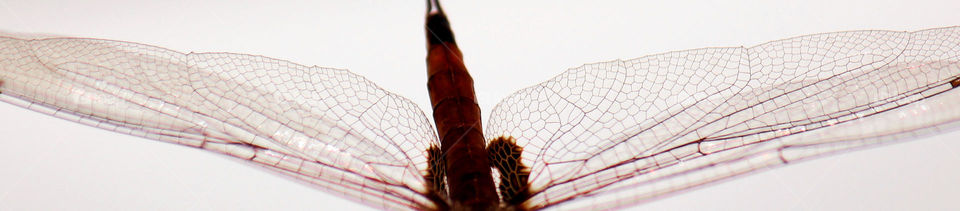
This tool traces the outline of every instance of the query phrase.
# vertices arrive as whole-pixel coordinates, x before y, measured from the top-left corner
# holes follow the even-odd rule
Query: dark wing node
[[[524,149],[517,145],[513,137],[505,137],[501,136],[490,141],[487,148],[492,167],[496,168],[500,175],[499,191],[503,202],[509,205],[518,205],[527,200],[530,196],[528,179],[530,174],[529,168],[521,163],[521,155]]]
[[[426,195],[437,205],[440,210],[446,210],[449,208],[445,205],[449,204],[447,201],[446,186],[445,177],[446,179],[445,170],[446,162],[439,147],[432,145],[426,150],[428,165],[424,178],[427,190],[428,191]]]

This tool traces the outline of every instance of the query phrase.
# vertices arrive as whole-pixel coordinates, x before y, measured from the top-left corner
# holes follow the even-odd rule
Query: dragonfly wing
[[[281,60],[259,56],[225,53],[183,53],[138,43],[80,38],[58,38],[34,40],[0,37],[0,99],[37,111],[113,131],[200,148],[255,162],[268,168],[346,195],[350,198],[387,208],[415,208],[432,207],[431,202],[420,194],[426,191],[422,174],[428,164],[424,152],[431,145],[438,145],[432,126],[417,106],[407,99],[386,91],[362,77],[345,70],[305,66]]]
[[[960,102],[960,93],[951,90],[960,72],[960,26],[911,32],[873,31],[857,31],[817,34],[775,41],[752,47],[708,48],[671,52],[632,59],[589,64],[569,70],[541,84],[521,90],[499,103],[493,111],[486,132],[487,137],[514,136],[523,150],[522,161],[531,168],[530,179],[532,196],[524,205],[539,208],[557,205],[614,207],[632,204],[719,180],[818,155],[928,134],[960,125],[960,111],[949,108]]]

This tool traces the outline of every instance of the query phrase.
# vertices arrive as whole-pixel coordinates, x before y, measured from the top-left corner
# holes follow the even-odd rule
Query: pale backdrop
[[[791,3],[694,1],[680,4],[628,1],[561,1],[444,1],[467,64],[476,79],[481,106],[487,113],[502,97],[583,63],[633,58],[659,52],[704,47],[753,45],[772,40],[813,33],[865,29],[914,30],[960,24],[960,3],[953,1],[806,1]],[[419,104],[422,109],[429,111],[425,86],[424,43],[422,27],[424,4],[418,1],[366,1],[358,0],[267,3],[240,1],[161,1],[157,2],[99,1],[72,2],[0,0],[0,31],[29,32],[133,41],[170,48],[183,52],[233,52],[263,55],[307,65],[347,68]],[[164,210],[198,209],[225,210],[326,210],[359,205],[226,157],[181,146],[112,133],[1,104],[0,115],[0,210],[90,209],[95,210],[153,209]],[[960,191],[960,144],[950,140],[960,138],[958,132],[853,152],[787,166],[680,194],[636,207],[640,209],[796,210],[847,209],[953,209]]]

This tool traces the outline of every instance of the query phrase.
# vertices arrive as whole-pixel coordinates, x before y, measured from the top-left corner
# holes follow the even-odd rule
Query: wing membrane
[[[353,199],[387,208],[433,207],[420,193],[425,191],[421,172],[426,168],[425,149],[432,144],[438,144],[432,127],[422,112],[409,100],[384,90],[362,77],[345,70],[304,66],[285,61],[260,56],[224,53],[184,53],[136,43],[94,39],[64,38],[34,40],[0,37],[0,89],[2,100],[59,117],[118,132],[200,148],[255,162],[263,166],[349,196]]]
[[[960,102],[950,83],[960,75],[960,26],[912,32],[858,31],[818,34],[775,41],[748,48],[709,48],[672,52],[633,59],[596,63],[575,68],[541,84],[519,91],[498,104],[493,111],[486,131],[487,137],[514,136],[525,149],[523,159],[531,169],[531,185],[535,194],[525,205],[532,207],[548,207],[564,202],[572,206],[614,207],[629,204],[772,166],[823,154],[931,133],[957,125],[960,112],[947,106]]]

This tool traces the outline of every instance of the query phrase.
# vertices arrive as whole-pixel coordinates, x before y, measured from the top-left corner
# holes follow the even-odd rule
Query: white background
[[[960,24],[960,4],[955,1],[806,1],[791,3],[697,1],[679,4],[633,1],[589,1],[571,3],[566,1],[502,1],[444,2],[466,62],[475,79],[481,107],[487,112],[501,99],[516,90],[543,81],[568,68],[591,62],[633,58],[659,52],[704,47],[754,45],[772,40],[820,32],[868,29],[915,30]],[[429,112],[425,83],[423,23],[424,3],[417,1],[368,1],[356,0],[273,3],[230,1],[170,1],[148,2],[108,1],[65,2],[0,0],[0,30],[10,33],[43,33],[133,41],[188,52],[236,52],[269,56],[307,65],[346,68],[414,101]],[[240,162],[200,150],[112,133],[2,104],[0,112],[0,210],[49,209],[117,209],[318,210],[345,207],[365,207]],[[700,209],[753,210],[782,209],[956,209],[956,196],[960,194],[960,157],[959,132],[955,132],[912,141],[826,157],[758,173],[637,206],[641,209]]]

